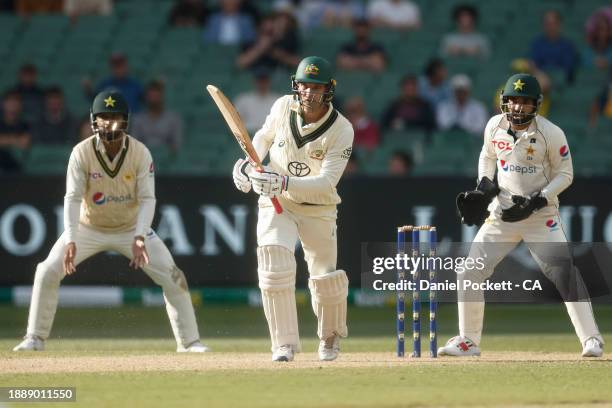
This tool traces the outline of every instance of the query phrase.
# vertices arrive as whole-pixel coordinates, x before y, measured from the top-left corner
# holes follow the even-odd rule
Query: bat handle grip
[[[283,211],[283,209],[280,203],[276,197],[272,197],[274,198],[271,198],[271,201],[277,214],[281,214]]]

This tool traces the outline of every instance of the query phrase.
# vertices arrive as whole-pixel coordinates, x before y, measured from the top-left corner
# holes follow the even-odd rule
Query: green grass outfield
[[[612,361],[607,359],[581,359],[579,345],[563,306],[491,305],[487,307],[482,359],[397,359],[394,354],[394,311],[390,308],[350,308],[349,313],[350,337],[342,342],[342,354],[337,362],[323,363],[316,361],[315,323],[310,310],[304,306],[299,310],[304,352],[291,364],[281,364],[269,362],[267,330],[261,309],[229,305],[199,307],[197,313],[203,339],[214,349],[214,353],[202,355],[180,355],[173,352],[174,346],[164,308],[127,307],[111,309],[59,309],[47,352],[18,354],[9,352],[23,333],[27,316],[27,309],[0,306],[0,386],[74,386],[77,390],[77,403],[53,403],[48,406],[85,407],[134,406],[151,407],[188,406],[219,407],[232,406],[259,407],[393,407],[408,406],[612,406]],[[440,344],[456,332],[456,306],[442,305],[439,312]],[[604,336],[612,339],[612,306],[595,306],[595,313]],[[7,406],[25,407],[42,405],[18,403]],[[425,355],[429,344],[423,341]]]

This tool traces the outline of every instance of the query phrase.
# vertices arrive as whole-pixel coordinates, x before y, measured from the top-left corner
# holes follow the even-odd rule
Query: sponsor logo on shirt
[[[100,179],[103,177],[101,173],[97,172],[93,172],[89,173],[91,179],[95,180]]]
[[[491,143],[498,149],[503,151],[506,150],[512,150],[512,143],[507,141],[499,140],[492,140]]]
[[[500,164],[503,171],[506,172],[513,172],[521,174],[534,174],[537,172],[537,168],[534,166],[523,166],[511,164],[504,160],[500,160]]]
[[[559,152],[561,156],[562,157],[566,158],[569,154],[569,149],[567,145],[564,145],[560,148]]]
[[[92,201],[97,205],[102,205],[106,203],[122,203],[133,200],[131,194],[115,196],[113,195],[106,196],[103,192],[95,192],[92,197]]]
[[[149,173],[154,173],[155,169],[154,163],[152,162],[151,161],[149,169]]]
[[[305,163],[293,161],[288,164],[288,170],[293,176],[302,177],[307,176],[311,171],[310,167]]]
[[[348,146],[342,153],[341,158],[344,159],[348,160],[350,157],[352,153],[352,147]]]
[[[546,225],[549,229],[549,231],[554,231],[558,230],[558,224],[554,219],[550,219],[546,221]]]

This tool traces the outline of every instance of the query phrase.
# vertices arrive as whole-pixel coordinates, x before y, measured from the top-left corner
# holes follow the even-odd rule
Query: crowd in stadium
[[[14,57],[15,69],[2,70],[2,114],[0,118],[0,173],[28,173],[28,153],[33,146],[60,145],[68,148],[92,133],[86,111],[93,95],[109,86],[120,89],[131,108],[130,133],[153,149],[180,161],[182,152],[196,145],[200,148],[225,149],[222,143],[192,140],[217,137],[219,126],[199,122],[197,111],[183,109],[187,104],[211,104],[209,100],[182,101],[174,71],[208,82],[206,71],[190,70],[189,64],[176,69],[164,55],[143,57],[111,47],[91,76],[86,72],[62,72],[63,79],[78,83],[78,96],[72,87],[68,104],[63,82],[52,83],[44,76],[53,69],[36,63],[41,52],[34,46],[31,54],[19,52],[20,37],[27,37],[41,15],[64,16],[67,22],[58,46],[85,18],[113,18],[118,26],[137,20],[141,12],[149,16],[161,12],[163,20],[151,34],[154,48],[175,31],[198,30],[192,61],[201,61],[199,68],[211,65],[211,78],[240,79],[227,89],[252,134],[262,124],[275,98],[289,91],[289,77],[303,55],[319,53],[335,63],[339,92],[333,104],[354,124],[356,149],[347,173],[409,175],[415,167],[439,156],[444,141],[461,138],[477,152],[488,117],[499,112],[496,95],[509,73],[530,72],[539,79],[545,98],[540,112],[565,129],[570,144],[595,145],[612,129],[612,6],[596,1],[544,0],[535,7],[525,0],[506,5],[464,1],[356,0],[277,0],[273,1],[207,0],[148,1],[144,0],[0,0],[0,16],[11,39],[0,52],[2,59]],[[206,50],[225,48],[236,50],[215,69]],[[202,170],[203,173],[229,173],[232,161]],[[612,170],[610,159],[602,159],[594,172]],[[316,31],[334,35],[315,41]],[[162,68],[144,76],[148,65]],[[512,22],[525,19],[525,25],[505,24],[505,19]],[[593,161],[589,146],[581,151]],[[132,59],[144,65],[132,70]],[[453,168],[443,168],[440,172],[452,174]]]

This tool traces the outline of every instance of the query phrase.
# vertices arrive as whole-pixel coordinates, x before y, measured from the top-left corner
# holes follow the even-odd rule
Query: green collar
[[[92,143],[95,154],[99,162],[103,169],[111,178],[115,178],[119,172],[127,154],[129,146],[129,138],[126,137],[125,143],[125,147],[121,151],[120,156],[116,165],[114,169],[111,170],[100,152],[96,147],[96,139],[94,138],[92,139]]]
[[[302,147],[306,144],[317,139],[319,137],[330,128],[338,117],[338,112],[334,109],[329,116],[317,129],[310,133],[302,137],[299,131],[299,127],[297,119],[298,112],[291,110],[290,115],[290,126],[293,137],[298,148]]]

